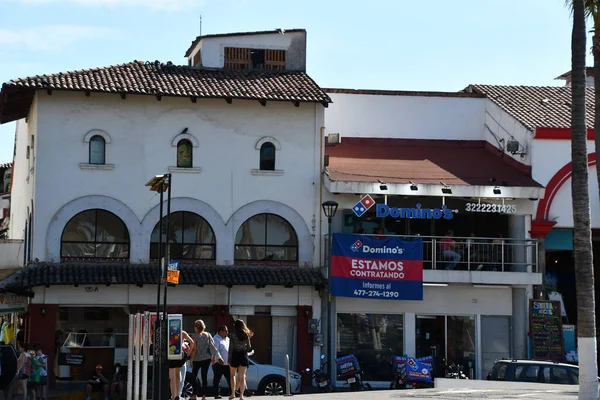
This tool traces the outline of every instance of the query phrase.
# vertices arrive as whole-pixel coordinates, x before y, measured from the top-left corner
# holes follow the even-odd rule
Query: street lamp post
[[[336,378],[335,373],[336,373],[334,360],[335,358],[335,353],[333,345],[334,325],[336,323],[336,319],[332,311],[332,297],[330,293],[332,249],[332,220],[336,213],[339,206],[337,202],[329,200],[322,203],[322,207],[324,214],[328,220],[327,271],[328,288],[327,293],[327,305],[326,309],[328,320],[327,340],[326,340],[330,373],[332,385],[335,387]]]
[[[158,192],[160,196],[159,217],[159,241],[157,275],[157,302],[154,341],[154,345],[152,395],[154,400],[165,399],[169,397],[169,382],[167,352],[168,340],[167,317],[167,288],[165,258],[168,260],[170,255],[170,228],[171,174],[157,175],[147,182],[146,186],[150,188],[150,191]],[[166,251],[163,250],[162,236],[163,234],[163,213],[164,191],[168,189],[167,205],[166,228]],[[161,287],[164,283],[164,287],[163,308],[161,313],[161,301],[160,303]],[[144,348],[144,355],[149,355],[149,351]]]

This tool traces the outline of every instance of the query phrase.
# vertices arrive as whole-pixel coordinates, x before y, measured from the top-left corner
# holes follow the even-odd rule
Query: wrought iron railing
[[[398,235],[398,237],[408,240],[423,238],[423,269],[428,270],[484,271],[511,272],[523,272],[527,273],[538,272],[538,241],[533,239],[492,238],[480,237],[453,237]],[[372,237],[388,237],[393,235],[361,235]],[[327,237],[325,237],[325,244],[327,247]]]

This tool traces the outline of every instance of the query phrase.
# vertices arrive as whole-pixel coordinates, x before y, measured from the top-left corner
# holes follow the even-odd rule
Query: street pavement
[[[462,389],[458,388],[444,389],[389,390],[380,391],[354,392],[340,392],[324,394],[313,394],[301,395],[302,397],[317,400],[383,400],[406,399],[418,400],[441,399],[487,399],[491,400],[506,399],[537,400],[566,400],[577,399],[578,395],[577,390],[572,387],[568,387],[564,389],[544,389],[544,385],[533,385],[529,388],[525,389]]]

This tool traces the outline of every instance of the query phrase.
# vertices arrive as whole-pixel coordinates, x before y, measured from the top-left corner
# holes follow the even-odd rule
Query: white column
[[[528,234],[526,230],[526,220],[524,215],[509,215],[508,217],[509,237],[513,239],[522,239],[519,241],[509,241],[508,244],[507,254],[512,265],[505,267],[505,270],[511,271],[526,272],[525,261],[525,240]]]
[[[404,313],[404,353],[412,357],[416,357],[416,317],[415,313]]]
[[[476,318],[475,330],[476,342],[475,350],[476,356],[476,360],[475,379],[483,379],[482,374],[482,365],[483,359],[482,355],[481,334],[481,315],[477,313]]]
[[[512,310],[513,342],[513,354],[510,355],[514,358],[521,359],[527,358],[528,336],[528,299],[529,297],[525,288],[515,287],[512,290]]]

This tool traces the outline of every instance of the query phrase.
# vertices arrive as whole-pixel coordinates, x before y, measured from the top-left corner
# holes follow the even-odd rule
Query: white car
[[[247,389],[254,393],[270,396],[285,395],[285,369],[273,365],[259,364],[250,358],[250,363],[246,375]],[[192,368],[185,365],[185,383],[183,391],[183,396],[187,398],[191,397],[193,393],[192,388],[193,377],[192,376]],[[291,393],[301,393],[301,377],[299,373],[291,371],[289,372],[290,380]],[[211,366],[208,373],[208,387],[213,388],[213,371]],[[220,388],[225,389],[225,393],[229,393],[226,379],[223,377],[220,383]]]

